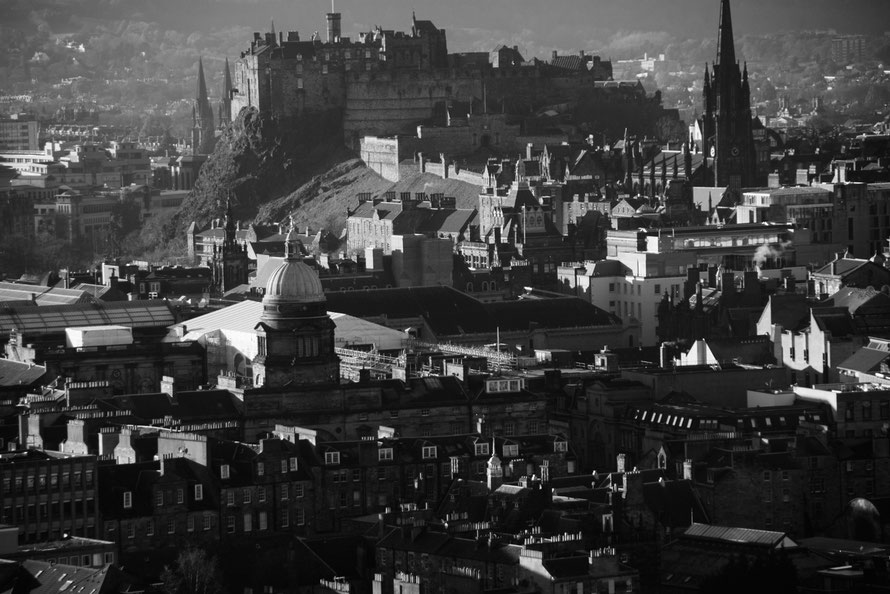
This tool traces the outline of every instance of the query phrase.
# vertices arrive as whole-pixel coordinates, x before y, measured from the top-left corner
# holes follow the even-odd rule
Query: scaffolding
[[[404,354],[398,357],[393,357],[381,354],[375,350],[367,351],[335,347],[335,352],[340,358],[340,377],[352,381],[359,381],[361,369],[368,370],[371,378],[376,379],[385,379],[393,377],[393,368],[404,369],[406,364],[406,358]]]
[[[486,347],[459,345],[447,343],[428,343],[415,340],[410,343],[411,350],[424,350],[475,357],[486,358],[489,371],[512,370],[516,370],[518,366],[517,357],[513,354]]]

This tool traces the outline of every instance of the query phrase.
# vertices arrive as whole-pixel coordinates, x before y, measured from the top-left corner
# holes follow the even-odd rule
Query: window
[[[502,449],[503,456],[508,457],[515,457],[519,455],[519,449],[518,444],[505,444]]]
[[[157,491],[156,494],[156,506],[159,507],[163,506],[164,502],[164,493],[161,491]]]
[[[422,458],[426,459],[437,458],[437,446],[423,446],[422,451]]]
[[[203,527],[204,531],[208,531],[211,529],[212,523],[212,516],[209,514],[205,514],[203,520]]]
[[[482,443],[475,443],[475,455],[489,455],[489,445],[486,441]]]
[[[264,463],[262,462],[258,462],[257,465],[257,475],[260,476],[264,476],[265,472]]]
[[[231,507],[235,505],[235,494],[233,490],[229,490],[226,494],[227,498],[227,504],[230,508]]]
[[[252,499],[252,494],[250,490],[246,488],[243,492],[243,503],[247,504],[251,503]]]
[[[180,488],[178,488],[176,492],[176,500],[177,504],[183,504],[184,502],[184,489]]]
[[[298,469],[298,458],[296,457],[290,457],[289,460],[289,465],[290,471],[297,471]]]
[[[124,509],[132,509],[132,491],[126,491],[123,495],[123,505]]]
[[[259,503],[265,503],[266,501],[266,491],[265,487],[258,487],[257,491],[257,495],[258,495],[257,499]]]
[[[790,480],[790,472],[786,470],[783,470],[782,473],[782,479],[783,481],[787,481]]]
[[[301,526],[305,525],[305,511],[301,508],[296,510],[296,521],[297,525]]]
[[[659,284],[655,284],[654,287],[654,293],[657,297],[658,296],[661,294],[661,285]]]
[[[220,468],[220,475],[221,479],[229,479],[230,477],[230,466],[227,464],[223,464]]]
[[[289,526],[289,510],[285,509],[283,509],[281,515],[281,527],[284,528],[288,528]]]
[[[154,520],[149,520],[146,527],[146,535],[150,537],[154,535],[155,531]]]
[[[228,515],[226,519],[226,529],[227,533],[231,534],[235,533],[236,529],[236,519],[234,515]]]
[[[243,528],[244,532],[252,532],[252,513],[245,513],[243,516]]]
[[[340,452],[334,451],[325,452],[325,465],[336,465],[340,464]]]
[[[788,489],[783,489],[782,492],[782,498],[783,502],[788,503],[791,499],[790,494],[790,490]]]
[[[554,452],[567,452],[568,448],[568,444],[567,441],[555,441],[554,444]]]
[[[304,495],[304,485],[302,484],[295,484],[294,487],[294,497],[297,498],[302,498]]]
[[[280,500],[283,501],[287,501],[289,498],[289,488],[287,484],[285,484],[281,486],[280,496]]]
[[[175,532],[176,524],[175,519],[170,518],[172,519],[168,519],[167,524],[167,534],[174,534]]]
[[[258,515],[258,530],[267,530],[268,526],[267,512],[261,511]]]
[[[202,501],[203,499],[203,485],[201,484],[196,484],[194,487],[194,497],[196,501]]]
[[[283,459],[280,461],[280,465],[281,473],[284,474],[288,472],[288,463],[287,459]]]
[[[187,531],[190,532],[194,532],[195,530],[195,520],[194,516],[190,515],[189,515],[187,519]]]
[[[763,474],[763,479],[766,483],[766,481],[771,481],[772,479],[771,472],[769,471],[764,471]]]
[[[393,448],[380,448],[378,451],[378,461],[389,461],[393,460]]]

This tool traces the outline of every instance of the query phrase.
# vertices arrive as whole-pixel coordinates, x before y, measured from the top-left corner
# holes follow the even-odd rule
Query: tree
[[[205,550],[190,546],[180,552],[173,567],[166,565],[161,577],[165,591],[169,594],[216,594],[222,591],[219,565],[216,557],[208,557]]]

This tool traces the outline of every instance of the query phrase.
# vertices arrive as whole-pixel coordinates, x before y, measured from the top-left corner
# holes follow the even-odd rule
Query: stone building
[[[728,186],[737,193],[742,187],[761,185],[766,181],[762,167],[769,162],[768,147],[756,146],[754,140],[747,66],[740,70],[736,57],[729,0],[722,0],[716,59],[711,69],[706,69],[704,85],[704,115],[702,121],[703,153],[711,157],[713,166],[712,177],[715,186]]]
[[[264,312],[258,327],[259,353],[252,363],[256,386],[277,389],[292,385],[334,383],[339,381],[339,359],[334,352],[334,324],[327,312],[325,305],[326,299],[318,275],[302,261],[295,239],[296,233],[292,228],[285,241],[285,261],[270,275],[263,301]]]

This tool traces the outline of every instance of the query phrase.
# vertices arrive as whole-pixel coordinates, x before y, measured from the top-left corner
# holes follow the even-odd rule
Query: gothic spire
[[[223,94],[222,96],[223,100],[227,100],[231,99],[232,83],[228,59],[226,56],[225,61],[224,71],[223,88]]]
[[[718,51],[716,64],[719,66],[724,64],[731,65],[736,63],[730,5],[729,0],[721,0],[721,8],[720,21],[718,33]]]
[[[199,57],[199,61],[197,81],[196,99],[200,107],[208,100],[208,96],[204,72],[202,58]]]

